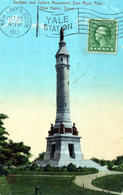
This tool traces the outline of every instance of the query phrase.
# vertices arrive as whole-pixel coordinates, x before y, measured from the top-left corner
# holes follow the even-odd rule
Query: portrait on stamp
[[[104,20],[102,19],[89,19],[88,28],[88,52],[97,53],[103,53],[116,54],[117,52],[117,28],[118,24],[117,20],[109,19]]]
[[[95,37],[94,36],[95,41],[97,44],[98,45],[101,47],[103,47],[108,46],[106,45],[110,42],[111,38],[111,34],[110,29],[106,26],[99,26],[96,30],[94,35]]]

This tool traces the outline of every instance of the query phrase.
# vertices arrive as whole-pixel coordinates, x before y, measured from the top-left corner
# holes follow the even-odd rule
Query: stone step
[[[97,163],[91,160],[82,160],[81,165],[81,167],[94,168],[98,169],[100,171],[108,170],[107,167],[108,166],[101,166]],[[48,164],[50,164],[55,167],[59,167],[59,161],[57,160],[44,160],[42,161],[38,161],[36,162],[38,166],[44,167]],[[68,163],[69,165],[69,162]]]

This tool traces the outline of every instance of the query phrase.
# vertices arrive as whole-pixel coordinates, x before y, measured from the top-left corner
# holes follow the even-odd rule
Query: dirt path
[[[122,172],[107,171],[100,171],[100,172],[96,174],[86,175],[80,176],[76,176],[75,184],[82,187],[93,190],[99,191],[103,191],[107,193],[109,193],[109,190],[104,190],[100,188],[96,187],[91,184],[92,180],[93,180],[100,177],[108,175],[117,174],[123,174],[123,172],[121,173]],[[111,191],[110,192],[110,193],[115,194],[120,194],[122,193]]]

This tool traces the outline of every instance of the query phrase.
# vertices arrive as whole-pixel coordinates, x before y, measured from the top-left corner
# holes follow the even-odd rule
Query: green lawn
[[[86,195],[106,195],[107,193],[93,191],[85,189],[82,188],[77,186],[73,183],[72,184],[71,178],[59,177],[50,177],[32,176],[8,176],[7,178],[5,177],[0,177],[0,194],[3,195],[9,195],[11,191],[11,194],[14,195],[34,195],[35,193],[35,188],[37,185],[40,186],[41,190],[41,195],[70,195],[68,194],[75,195],[81,195],[79,194]]]
[[[94,185],[98,187],[113,191],[120,192],[122,192],[123,190],[123,174],[119,175],[112,175],[106,176],[96,179],[92,182],[93,184]]]

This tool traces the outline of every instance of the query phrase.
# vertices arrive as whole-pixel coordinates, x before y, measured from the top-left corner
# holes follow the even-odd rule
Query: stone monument
[[[75,164],[76,166],[80,166],[82,163],[82,156],[80,144],[80,138],[81,138],[78,134],[77,128],[75,127],[75,123],[72,125],[70,117],[70,113],[69,92],[69,67],[70,69],[69,61],[69,57],[70,57],[66,48],[66,44],[64,40],[64,31],[62,27],[60,31],[60,36],[59,49],[55,56],[56,58],[56,68],[57,80],[56,95],[57,93],[56,102],[57,107],[56,110],[56,116],[55,125],[51,124],[51,127],[49,132],[47,133],[49,134],[47,138],[47,146],[46,153],[44,157],[44,161],[40,162],[40,166],[44,166],[47,164],[52,164],[50,165],[61,167],[66,165],[66,166],[71,163]]]
[[[48,132],[47,143],[47,147],[45,156],[43,161],[38,161],[37,164],[42,167],[48,165],[46,164],[50,164],[55,167],[59,167],[66,166],[71,163],[73,163],[77,167],[81,166],[92,167],[98,166],[98,165],[90,160],[84,160],[83,157],[81,150],[80,142],[81,136],[80,138],[79,133],[74,122],[72,126],[70,116],[70,112],[69,91],[69,71],[70,67],[69,62],[69,57],[70,57],[66,48],[66,44],[64,40],[64,33],[63,28],[61,28],[60,33],[60,39],[58,52],[56,54],[56,77],[57,82],[56,91],[56,116],[55,125],[51,124],[51,128]]]

